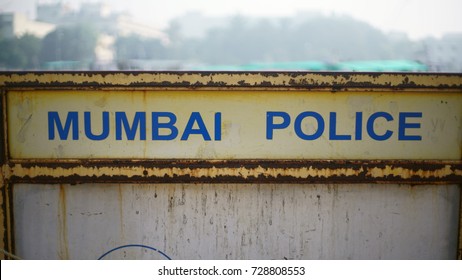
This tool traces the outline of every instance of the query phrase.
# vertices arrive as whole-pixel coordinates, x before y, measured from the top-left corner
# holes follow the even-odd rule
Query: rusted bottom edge
[[[16,163],[11,162],[3,167],[4,177],[11,182],[64,183],[121,182],[140,183],[267,183],[374,183],[433,184],[462,183],[462,163],[458,161],[449,162],[421,161],[417,162],[399,161],[340,161],[110,161],[35,162],[31,161]]]

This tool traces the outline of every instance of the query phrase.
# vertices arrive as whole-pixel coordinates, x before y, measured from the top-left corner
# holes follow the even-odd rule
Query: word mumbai
[[[320,113],[312,111],[305,111],[297,115],[293,123],[293,129],[297,137],[303,140],[310,141],[318,139],[327,131],[329,140],[363,140],[365,132],[369,138],[378,141],[388,140],[396,135],[398,140],[409,141],[422,141],[422,136],[414,133],[422,127],[419,121],[422,117],[422,112],[399,112],[397,121],[389,112],[375,112],[365,117],[363,112],[355,112],[354,129],[350,134],[339,134],[337,128],[337,112],[330,112],[328,116],[328,126],[326,130],[326,121]],[[177,116],[171,112],[151,112],[150,125],[151,131],[150,140],[166,141],[175,140],[181,134],[180,141],[187,141],[191,135],[198,135],[205,141],[212,141],[212,135],[214,141],[222,141],[222,116],[220,112],[213,113],[213,127],[207,127],[200,112],[192,112],[186,124],[181,131],[177,124]],[[86,111],[83,115],[84,136],[90,140],[99,141],[107,139],[110,135],[111,122],[115,122],[115,140],[135,140],[137,133],[140,140],[147,140],[147,121],[146,112],[136,112],[130,120],[125,112],[114,112],[110,119],[110,113],[106,111],[95,117],[92,112]],[[75,111],[68,112],[64,122],[57,111],[49,111],[48,116],[48,140],[56,140],[56,131],[60,140],[67,140],[70,133],[72,140],[79,140],[81,132],[79,125],[82,115]],[[288,130],[292,122],[290,114],[282,111],[267,111],[266,116],[266,140],[272,140],[276,130]],[[389,129],[378,129],[374,126],[379,120],[386,123],[397,122],[397,132]],[[317,128],[314,132],[308,133],[302,129],[307,121]],[[98,132],[93,131],[92,126],[95,118],[101,128]]]

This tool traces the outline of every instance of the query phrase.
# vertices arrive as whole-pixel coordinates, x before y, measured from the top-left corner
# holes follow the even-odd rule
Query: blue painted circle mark
[[[143,248],[155,251],[156,252],[157,252],[166,258],[166,259],[171,260],[171,258],[167,255],[161,251],[153,247],[147,246],[148,245],[136,244],[127,244],[129,245],[125,245],[114,248],[105,253],[97,259],[101,261],[104,257],[113,252],[124,248],[135,247]]]

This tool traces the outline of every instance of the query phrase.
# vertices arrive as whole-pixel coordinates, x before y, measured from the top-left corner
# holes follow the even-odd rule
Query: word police
[[[49,111],[48,116],[48,140],[68,140],[69,136],[73,140],[78,140],[84,137],[90,140],[99,141],[112,137],[116,140],[145,140],[149,139],[153,141],[170,141],[178,138],[182,141],[186,141],[191,137],[198,137],[206,141],[222,141],[222,114],[218,112],[205,116],[214,118],[208,128],[200,112],[192,112],[185,125],[180,127],[177,123],[177,115],[171,112],[151,112],[149,120],[146,112],[136,112],[129,117],[126,112],[101,112],[97,114],[88,111],[81,113],[74,111],[69,112],[64,117],[55,111]],[[339,134],[337,118],[341,117],[335,112],[330,112],[326,117],[315,111],[301,112],[293,118],[289,113],[281,111],[267,111],[266,116],[266,140],[271,140],[277,137],[283,130],[292,130],[298,138],[308,141],[318,140],[323,135],[330,140],[361,140],[365,138],[379,141],[383,141],[393,138],[402,141],[419,141],[423,139],[419,132],[421,126],[422,112],[399,112],[396,119],[391,113],[381,111],[369,114],[357,111],[353,120],[354,129],[348,133]],[[311,124],[312,131],[307,132],[306,125]],[[151,135],[147,136],[148,121]],[[379,122],[386,125],[376,128]],[[111,135],[110,127],[115,130]],[[389,124],[393,122],[398,122],[393,126]],[[83,131],[79,127],[83,122]],[[389,129],[396,126],[395,130]]]

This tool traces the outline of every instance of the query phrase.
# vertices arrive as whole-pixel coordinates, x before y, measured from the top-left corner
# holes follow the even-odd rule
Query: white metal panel
[[[455,185],[447,186],[372,185],[279,185],[269,184],[257,185],[229,184],[225,185],[197,184],[151,185],[36,185],[18,184],[13,188],[16,253],[21,257],[27,259],[96,259],[112,249],[126,244],[140,244],[158,249],[173,259],[451,259],[456,258],[460,187]],[[162,254],[144,249],[126,248],[109,253],[105,258],[165,259]]]

